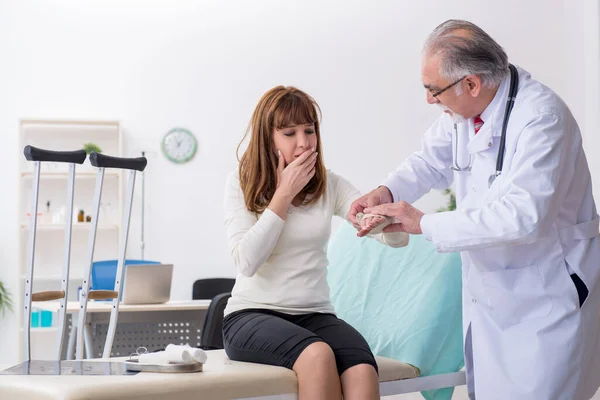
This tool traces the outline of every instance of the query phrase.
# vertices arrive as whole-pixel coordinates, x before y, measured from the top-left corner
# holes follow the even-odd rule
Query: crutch
[[[102,358],[110,358],[113,340],[117,325],[120,298],[124,273],[124,268],[131,212],[135,183],[136,171],[143,171],[148,163],[145,157],[131,158],[124,158],[114,157],[92,152],[89,157],[91,164],[98,168],[97,174],[93,208],[92,223],[88,246],[88,259],[84,267],[83,282],[79,301],[80,307],[78,314],[78,322],[76,346],[76,359],[83,359],[84,332],[86,321],[87,299],[102,300],[113,299],[109,325]],[[119,248],[120,255],[118,261],[114,290],[90,290],[90,278],[92,266],[99,212],[105,168],[115,168],[129,170],[129,178],[122,223]]]
[[[26,159],[33,162],[33,174],[30,228],[28,250],[28,266],[24,298],[24,319],[23,323],[24,335],[24,357],[26,361],[31,360],[30,347],[30,333],[31,305],[32,301],[43,301],[60,300],[58,328],[59,332],[57,345],[56,360],[60,360],[66,323],[66,316],[70,261],[70,255],[73,209],[75,164],[83,164],[87,155],[84,150],[68,151],[53,151],[40,149],[29,145],[24,148],[24,154]],[[67,203],[68,207],[65,222],[65,251],[61,285],[61,291],[48,291],[32,293],[33,285],[38,202],[41,162],[55,162],[68,163]]]

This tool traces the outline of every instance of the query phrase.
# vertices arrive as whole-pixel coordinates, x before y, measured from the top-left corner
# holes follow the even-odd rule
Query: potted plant
[[[13,303],[12,301],[10,292],[7,290],[2,281],[0,281],[0,313],[3,317],[5,315],[6,311],[12,312],[13,308]]]
[[[449,196],[448,203],[446,207],[437,209],[437,212],[452,211],[456,210],[456,197],[452,190],[450,189],[444,189],[444,194]]]
[[[101,153],[102,151],[102,149],[97,145],[93,143],[88,143],[84,144],[84,149],[87,155],[88,153],[88,155],[92,152]]]

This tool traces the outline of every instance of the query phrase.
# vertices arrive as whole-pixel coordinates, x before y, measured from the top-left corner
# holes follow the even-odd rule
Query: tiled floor
[[[423,400],[424,398],[418,393],[410,393],[412,394],[390,396],[382,397],[382,399],[387,400]],[[452,400],[468,400],[466,389],[466,386],[461,386],[456,388]],[[591,400],[600,400],[600,390],[599,390]]]

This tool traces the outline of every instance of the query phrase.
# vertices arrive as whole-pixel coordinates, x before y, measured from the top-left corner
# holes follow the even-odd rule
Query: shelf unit
[[[38,222],[36,230],[37,232],[46,231],[64,231],[66,225],[57,223],[45,224],[39,224]],[[121,227],[116,224],[105,224],[99,223],[97,227],[97,231],[104,230],[117,230]],[[89,230],[92,224],[84,223],[78,223],[73,224],[72,231],[80,230]],[[21,223],[21,230],[29,231],[29,224],[25,224]]]
[[[67,172],[42,172],[40,175],[40,180],[56,179],[60,180],[67,179]],[[76,176],[76,180],[85,179],[96,179],[96,173],[88,171],[83,171],[81,172],[77,172]],[[105,171],[104,179],[117,178],[120,176],[120,173],[115,171]],[[21,172],[21,177],[25,179],[33,179],[33,172]]]
[[[41,163],[40,182],[33,288],[34,292],[45,290],[60,290],[64,257],[65,223],[67,200],[67,164],[55,163]],[[73,150],[82,149],[86,143],[93,143],[99,146],[106,155],[122,156],[122,130],[118,121],[49,120],[25,119],[20,121],[20,154],[27,145],[53,150]],[[73,225],[71,243],[71,261],[68,296],[69,301],[77,300],[78,289],[82,284],[84,266],[86,262],[91,222],[76,222],[79,210],[83,210],[86,216],[91,214],[97,170],[86,158],[84,165],[76,165]],[[104,176],[101,205],[96,237],[94,260],[117,259],[123,205],[123,173],[119,170],[106,169]],[[19,311],[19,328],[23,325],[23,298],[27,271],[29,226],[33,177],[33,163],[26,161],[23,155],[19,168],[19,229],[20,235],[19,292],[15,294],[15,309]],[[51,346],[50,355],[56,342],[48,343],[48,339],[56,329],[52,328],[36,328],[31,330],[32,358],[39,359],[47,356],[47,350],[40,353],[47,345]],[[19,350],[22,355],[22,333],[19,337]],[[53,315],[53,326],[56,322],[56,315]],[[38,346],[37,342],[44,342],[44,346]]]

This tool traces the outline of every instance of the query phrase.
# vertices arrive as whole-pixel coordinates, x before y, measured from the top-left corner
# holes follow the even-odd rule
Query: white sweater
[[[327,245],[331,231],[331,222],[333,214],[345,219],[353,201],[361,195],[348,181],[328,170],[326,191],[318,201],[307,206],[290,206],[286,222],[268,208],[260,216],[246,209],[237,170],[228,175],[225,193],[225,222],[230,252],[237,271],[236,281],[224,315],[243,309],[266,309],[293,314],[300,314],[316,312],[334,313],[330,298],[327,280]],[[378,240],[393,247],[402,247],[408,244],[408,235],[404,233],[376,234]]]

